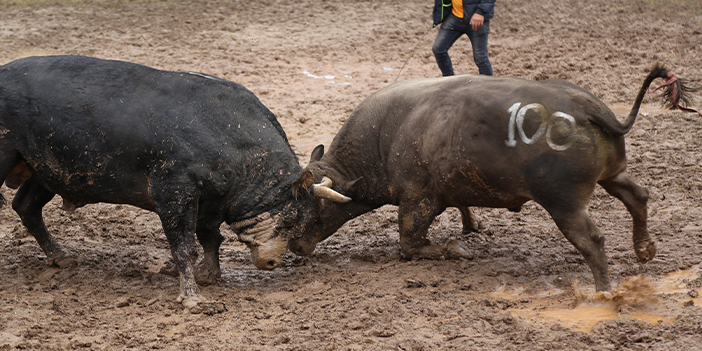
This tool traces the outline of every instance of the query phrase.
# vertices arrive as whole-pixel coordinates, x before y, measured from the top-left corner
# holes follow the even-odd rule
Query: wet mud
[[[518,214],[504,209],[475,208],[482,227],[478,233],[462,234],[459,212],[451,208],[435,220],[428,237],[434,244],[456,239],[467,242],[472,258],[459,260],[400,260],[396,207],[387,206],[350,221],[306,258],[288,254],[281,267],[271,272],[254,269],[248,250],[225,225],[221,229],[227,239],[221,248],[222,279],[202,289],[204,295],[226,307],[192,312],[177,303],[178,279],[166,273],[170,254],[157,215],[128,206],[99,204],[65,212],[58,197],[45,207],[46,226],[64,246],[81,257],[77,266],[62,268],[47,265],[46,257],[9,206],[0,209],[0,350],[27,349],[52,350],[453,350],[699,350],[702,343],[701,274],[702,222],[702,117],[661,108],[654,95],[647,97],[636,124],[627,137],[628,169],[633,179],[650,191],[648,227],[658,246],[658,255],[645,265],[637,262],[631,237],[631,218],[622,204],[599,187],[590,201],[589,213],[604,236],[614,289],[608,294],[595,294],[593,278],[581,255],[569,244],[542,208],[528,202]],[[203,72],[238,82],[253,91],[277,116],[303,164],[316,144],[328,144],[356,105],[366,96],[398,79],[440,76],[430,48],[438,30],[430,28],[431,1],[233,1],[165,1],[47,2],[31,5],[3,2],[0,11],[0,64],[28,55],[77,54],[130,61],[164,69]],[[687,0],[581,1],[559,0],[535,1],[499,0],[491,27],[490,54],[495,74],[530,79],[564,78],[593,92],[624,119],[649,68],[659,61],[679,76],[702,79],[702,4]],[[464,36],[450,49],[456,73],[477,73],[468,40]],[[0,191],[9,201],[15,192],[5,186]],[[702,95],[696,94],[697,108],[702,107]]]

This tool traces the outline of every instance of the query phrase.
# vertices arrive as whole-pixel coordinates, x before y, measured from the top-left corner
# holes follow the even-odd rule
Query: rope
[[[394,82],[396,82],[405,66],[411,58],[413,55],[418,46],[421,42],[424,37],[428,32],[430,30],[434,27],[432,26],[428,28],[420,38],[418,42],[412,50],[409,55],[409,56],[406,61],[403,65],[398,73],[398,74],[395,79]]]

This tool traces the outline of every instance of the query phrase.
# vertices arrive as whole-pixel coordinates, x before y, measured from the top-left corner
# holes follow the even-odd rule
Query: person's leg
[[[450,14],[446,20],[442,23],[432,48],[435,58],[443,76],[449,76],[454,75],[452,64],[448,51],[458,38],[465,33],[458,29],[461,20],[452,14]]]
[[[489,25],[489,21],[485,21],[483,26],[476,31],[470,30],[467,33],[472,45],[474,61],[478,67],[480,74],[491,76],[493,75],[492,67],[488,55],[488,43]]]

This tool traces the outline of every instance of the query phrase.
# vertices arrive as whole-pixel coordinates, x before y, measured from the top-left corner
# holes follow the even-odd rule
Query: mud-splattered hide
[[[326,155],[321,145],[314,151],[310,162],[294,189],[303,189],[325,177],[331,179],[334,189],[354,200],[348,203],[335,203],[310,196],[298,201],[300,220],[291,231],[294,238],[289,247],[295,254],[311,254],[317,243],[331,235],[349,219],[386,204],[398,205],[400,243],[403,257],[435,257],[460,256],[467,249],[454,242],[444,246],[431,246],[425,237],[432,220],[448,207],[458,207],[463,215],[464,230],[475,229],[476,221],[469,208],[475,206],[512,209],[518,211],[525,202],[533,200],[547,210],[568,240],[583,254],[593,273],[596,289],[610,289],[603,237],[587,214],[588,203],[597,183],[625,204],[634,219],[633,240],[639,261],[646,262],[655,256],[655,246],[646,229],[648,191],[634,184],[625,171],[626,165],[624,135],[633,124],[646,89],[656,77],[665,77],[666,70],[657,66],[642,87],[633,110],[625,122],[620,123],[607,106],[592,94],[564,80],[535,81],[470,75],[401,81],[372,94],[358,106],[333,140]]]
[[[200,297],[195,281],[211,282],[220,275],[218,250],[223,238],[219,231],[220,224],[226,220],[239,232],[246,233],[242,238],[252,249],[256,267],[270,269],[280,264],[288,242],[279,230],[280,223],[296,213],[285,213],[292,199],[292,184],[303,174],[299,163],[274,115],[248,90],[238,84],[200,73],[162,71],[131,63],[75,56],[53,56],[21,59],[0,67],[0,178],[12,187],[19,187],[12,204],[31,234],[36,238],[51,262],[61,265],[70,263],[72,255],[56,243],[43,224],[41,209],[56,193],[64,197],[64,207],[70,209],[97,202],[129,204],[158,213],[181,277],[181,298],[186,305],[196,304]],[[206,252],[199,266],[194,266],[196,237]]]

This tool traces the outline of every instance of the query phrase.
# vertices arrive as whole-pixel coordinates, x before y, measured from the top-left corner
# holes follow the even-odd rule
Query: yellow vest
[[[455,16],[459,18],[463,18],[464,17],[463,4],[463,0],[452,0],[452,12]]]

